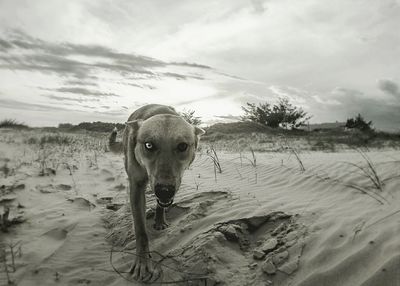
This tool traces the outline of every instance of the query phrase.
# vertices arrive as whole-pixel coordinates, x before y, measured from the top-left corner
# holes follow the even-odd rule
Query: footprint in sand
[[[305,232],[305,227],[295,222],[296,217],[282,212],[274,212],[267,215],[231,220],[215,224],[212,228],[196,236],[178,249],[172,250],[176,260],[166,262],[172,267],[184,265],[187,272],[200,272],[205,273],[215,281],[224,281],[227,285],[231,284],[236,285],[234,280],[230,281],[230,277],[234,277],[239,281],[248,280],[250,285],[259,283],[267,279],[274,280],[279,275],[279,279],[296,271],[304,244],[303,239]],[[222,278],[213,275],[217,272],[227,274]],[[171,273],[177,279],[185,279],[182,276],[178,277]],[[249,268],[254,270],[249,272]]]
[[[115,191],[121,191],[126,189],[126,186],[125,185],[121,183],[121,184],[115,186],[110,190]]]
[[[188,196],[183,199],[179,200],[166,210],[166,217],[168,221],[174,224],[178,224],[185,228],[191,228],[191,222],[195,221],[201,218],[206,217],[209,211],[213,205],[222,200],[226,200],[231,198],[231,194],[227,192],[221,191],[215,192],[205,192],[192,195]],[[151,208],[147,213],[147,218],[152,218],[155,213],[155,209]]]
[[[55,186],[56,188],[57,189],[63,191],[68,191],[72,189],[72,186],[67,184],[59,184]]]
[[[60,184],[56,185],[50,184],[46,184],[48,185],[37,185],[36,184],[35,189],[45,194],[51,193],[55,193],[61,191],[67,191],[72,190],[72,186],[67,184]]]
[[[16,193],[14,192],[17,190],[21,190],[25,188],[25,184],[19,184],[16,183],[8,185],[1,185],[0,188],[0,231],[7,231],[8,227],[12,225],[22,223],[26,221],[26,219],[24,216],[24,211],[22,210],[23,206],[18,202]]]
[[[100,172],[100,176],[105,177],[104,181],[110,182],[115,181],[115,179],[114,174],[110,171],[106,169],[101,169]]]
[[[64,227],[60,227],[54,228],[42,234],[41,236],[43,236],[54,239],[55,240],[62,240],[66,238],[67,234],[73,230],[77,225],[77,223],[72,223],[74,224],[70,224]]]
[[[79,223],[73,223],[62,227],[56,227],[49,230],[45,232],[40,235],[40,239],[38,239],[32,242],[31,247],[34,251],[34,252],[39,254],[40,258],[40,262],[38,262],[37,266],[41,265],[44,262],[52,257],[54,253],[56,253],[58,249],[62,247],[65,241],[68,236]]]
[[[231,197],[230,193],[221,191],[216,192],[207,192],[189,195],[177,200],[177,202],[172,204],[166,211],[166,219],[170,224],[170,228],[167,228],[166,231],[175,230],[179,233],[191,228],[193,222],[200,218],[206,217],[208,212],[215,202],[228,199]],[[132,229],[132,217],[128,203],[124,207],[120,207],[116,212],[107,212],[103,218],[106,225],[110,230],[107,238],[113,245],[124,246],[135,240],[135,239]],[[152,226],[154,221],[155,211],[155,200],[153,195],[147,198],[148,202],[147,204],[148,208],[146,212],[146,216],[149,235],[161,236],[162,232],[158,231],[153,231]]]
[[[71,198],[67,200],[69,201],[75,205],[81,208],[89,210],[89,211],[96,207],[96,205],[88,200],[88,199],[81,197],[77,197],[75,198]]]
[[[25,189],[25,184],[21,183],[19,183],[15,182],[15,183],[8,184],[4,184],[0,185],[0,196],[1,196],[12,193],[15,191],[21,190]]]
[[[304,243],[305,227],[296,222],[298,217],[281,212],[275,212],[265,215],[231,220],[218,223],[206,228],[194,235],[186,234],[183,238],[178,226],[174,228],[174,224],[179,226],[183,219],[186,225],[188,219],[193,219],[193,214],[207,214],[207,206],[203,205],[204,196],[209,197],[224,198],[227,194],[222,192],[214,194],[197,194],[179,202],[170,207],[167,216],[172,225],[166,233],[158,232],[153,239],[154,247],[162,246],[164,253],[174,258],[160,258],[168,268],[163,268],[164,274],[172,281],[179,281],[195,277],[193,273],[201,273],[209,279],[210,285],[223,281],[228,285],[237,285],[236,281],[247,281],[251,284],[258,285],[264,281],[269,280],[279,283],[283,279],[297,270]],[[126,214],[126,210],[114,214],[109,239],[116,245],[123,245],[134,246],[134,236],[127,233],[131,227],[130,216],[123,216],[121,221],[121,214]],[[146,213],[149,220],[154,217],[154,210],[150,210]],[[224,273],[222,277],[218,277],[217,273]],[[172,241],[182,241],[176,244]],[[192,273],[189,277],[186,273]],[[154,235],[149,231],[150,236]],[[168,245],[168,250],[164,249]]]
[[[45,236],[51,238],[55,240],[61,240],[65,239],[68,233],[68,231],[66,229],[62,228],[56,228],[51,230],[50,230],[43,234],[43,236]]]

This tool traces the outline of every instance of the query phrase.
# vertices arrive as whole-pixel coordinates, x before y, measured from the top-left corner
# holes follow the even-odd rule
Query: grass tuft
[[[19,122],[14,119],[5,119],[1,121],[0,122],[0,128],[6,128],[23,129],[28,129],[29,127],[25,124],[21,122]]]

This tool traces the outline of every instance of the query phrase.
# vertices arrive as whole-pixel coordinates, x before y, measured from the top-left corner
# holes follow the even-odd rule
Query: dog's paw
[[[130,273],[133,279],[140,282],[144,282],[147,283],[156,281],[161,275],[161,269],[153,265],[153,261],[148,257],[144,256],[143,257],[139,256],[137,256],[134,261],[130,271]]]
[[[163,230],[169,227],[169,224],[165,222],[155,222],[153,226],[154,229],[157,230]]]

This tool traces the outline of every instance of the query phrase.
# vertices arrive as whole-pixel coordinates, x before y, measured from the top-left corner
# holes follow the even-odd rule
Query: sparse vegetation
[[[243,121],[249,120],[255,122],[274,128],[282,127],[286,129],[291,128],[297,128],[304,125],[310,118],[306,112],[300,108],[295,106],[290,103],[288,98],[280,98],[276,104],[272,105],[269,102],[261,103],[257,105],[253,103],[247,103],[247,106],[241,106],[245,113],[242,117]]]
[[[355,118],[351,118],[347,119],[345,127],[351,129],[357,129],[364,132],[372,131],[372,121],[368,121],[368,122],[360,115],[362,114],[358,114]]]
[[[214,168],[214,171],[215,181],[217,181],[217,170],[218,172],[218,173],[222,173],[222,169],[219,158],[218,157],[217,153],[214,147],[214,146],[211,145],[207,152],[208,157],[212,160]]]
[[[300,157],[298,153],[295,149],[291,148],[290,149],[290,150],[294,155],[296,159],[299,164],[300,171],[303,172],[305,171],[305,168],[303,162]]]
[[[42,146],[46,144],[63,145],[68,145],[73,143],[74,141],[74,137],[62,134],[46,134],[39,137],[31,137],[27,138],[24,142],[28,144],[38,144]]]
[[[374,200],[368,207],[386,203],[397,182],[385,183],[392,179],[400,177],[396,166],[382,169],[365,154],[361,153],[363,160],[353,154],[353,173],[348,177],[349,168],[320,168],[319,154],[313,154],[315,161],[310,161],[308,156],[303,158],[303,150],[310,148],[317,150],[339,149],[343,146],[350,148],[344,142],[372,146],[384,146],[377,143],[389,140],[396,143],[400,141],[400,135],[374,132],[370,134],[357,130],[350,132],[341,129],[312,131],[276,129],[252,122],[211,125],[209,135],[202,139],[203,157],[199,154],[183,185],[188,194],[183,201],[177,201],[168,214],[173,222],[178,221],[174,216],[182,215],[181,208],[185,211],[185,220],[179,220],[179,225],[172,225],[171,235],[186,235],[187,229],[199,221],[201,233],[192,240],[188,240],[186,251],[196,249],[209,240],[214,246],[217,239],[222,239],[220,246],[225,247],[227,237],[234,237],[226,249],[231,249],[232,243],[238,243],[238,249],[249,241],[251,247],[258,245],[267,237],[265,230],[277,237],[281,234],[293,236],[293,244],[302,242],[293,216],[293,224],[280,219],[261,221],[258,215],[250,224],[251,214],[256,215],[261,210],[287,204],[304,218],[298,208],[304,208],[311,213],[321,210],[321,205],[307,209],[319,200],[324,200],[322,207],[333,197],[338,198],[332,206],[343,203],[351,209],[357,203],[360,211],[364,201],[368,202],[371,196]],[[112,154],[105,154],[109,133],[78,131],[73,133],[43,129],[31,129],[26,131],[0,130],[0,142],[8,142],[11,135],[14,146],[9,146],[16,156],[0,160],[0,175],[6,177],[12,174],[29,174],[30,184],[42,180],[47,183],[28,188],[28,192],[42,193],[50,198],[65,199],[74,204],[74,209],[68,209],[64,203],[53,209],[56,216],[45,208],[46,217],[52,224],[58,221],[60,213],[65,221],[85,216],[86,206],[91,210],[93,206],[89,200],[95,198],[98,206],[102,205],[112,213],[124,206],[126,197],[123,164],[119,158],[111,159]],[[27,268],[18,257],[19,253],[18,246],[5,244],[2,249],[0,244],[0,274],[5,277],[5,283],[16,283]],[[164,268],[165,273],[180,273],[199,267],[197,262],[192,262],[175,250],[166,249],[169,255],[153,261]],[[112,239],[128,244],[134,237],[131,225],[131,215],[127,206],[128,219],[115,216]],[[208,225],[209,217],[216,213],[222,219],[237,214],[231,211],[221,212],[231,205],[233,210],[237,205],[243,206],[236,213],[246,215],[246,219],[227,221],[226,228],[217,228],[211,232]],[[40,229],[39,233],[62,239],[69,229],[56,228],[54,232],[48,232],[48,226],[44,224],[46,232]],[[116,268],[100,271],[121,271],[126,264],[119,256],[113,262]],[[70,281],[60,272],[53,271],[55,281],[62,283]],[[242,261],[247,263],[254,249],[245,250]],[[87,254],[84,246],[79,245],[79,250],[83,249],[82,253],[74,254],[78,260]],[[147,195],[152,208],[156,203],[150,191]],[[97,237],[100,232],[96,232],[89,240],[97,239],[103,243],[103,237]],[[284,154],[260,154],[259,151],[276,151]],[[38,278],[51,277],[48,273],[35,273]],[[220,151],[220,149],[239,151],[239,155]],[[178,281],[188,281],[194,275],[189,274]],[[206,267],[209,255],[205,253],[204,259],[200,256]],[[290,165],[286,166],[282,158],[291,158]],[[25,164],[21,170],[13,171],[21,162]],[[315,178],[322,179],[325,184],[317,185]],[[93,232],[78,232],[85,238]],[[111,250],[110,255],[118,255],[121,251]],[[284,246],[276,241],[276,251]],[[345,201],[357,196],[355,203]],[[222,263],[217,270],[225,269],[226,265]],[[391,151],[394,160],[398,160],[396,153]],[[121,201],[110,202],[121,195]],[[262,251],[264,262],[268,254]],[[146,218],[150,219],[151,212],[146,212]],[[212,254],[215,248],[205,249]],[[260,267],[260,278],[265,279]],[[66,240],[66,246],[71,247],[70,241]],[[26,204],[23,208],[30,208],[32,204]],[[51,195],[52,192],[60,192],[60,195]],[[127,256],[130,249],[124,246]],[[363,230],[363,223],[356,233]],[[176,284],[176,280],[170,279],[171,284]],[[260,225],[260,231],[252,229]],[[321,178],[320,171],[327,175]],[[391,217],[399,212],[390,212]],[[16,202],[14,208],[21,208]],[[332,224],[335,215],[332,210]],[[331,159],[331,154],[323,155]],[[89,215],[97,215],[101,212],[96,212]],[[271,256],[280,253],[270,252]],[[61,253],[55,253],[57,259]],[[72,211],[78,215],[70,215]],[[171,270],[171,265],[177,268]],[[114,193],[117,186],[119,191]],[[119,272],[124,275],[129,273]]]
[[[74,131],[83,130],[97,132],[112,132],[115,127],[119,130],[123,130],[125,127],[125,125],[120,123],[114,123],[102,122],[98,121],[96,122],[84,122],[77,124],[79,125],[75,125],[68,123],[63,123],[59,124],[58,128],[63,131],[73,132]]]
[[[376,132],[363,132],[357,129],[351,132],[347,132],[344,128],[321,129],[314,131],[308,131],[296,129],[292,130],[287,130],[279,128],[272,128],[254,122],[246,121],[247,122],[219,123],[206,128],[206,133],[201,140],[201,144],[213,144],[215,148],[234,151],[249,150],[249,146],[253,146],[255,151],[264,152],[277,152],[282,151],[282,146],[286,146],[288,141],[293,148],[299,151],[309,150],[318,151],[327,151],[331,152],[362,147],[375,148],[392,148],[396,149],[400,147],[400,134],[396,133]]]
[[[195,116],[195,111],[193,110],[183,110],[180,114],[187,122],[195,126],[197,126],[201,124],[202,122],[200,118],[201,117]]]
[[[382,204],[389,202],[383,197],[382,193],[384,189],[384,181],[378,173],[375,165],[367,154],[361,150],[357,148],[357,152],[361,155],[364,160],[366,164],[365,166],[361,166],[357,164],[349,162],[348,164],[354,167],[361,172],[362,176],[368,179],[372,184],[371,186],[362,186],[355,184],[347,184],[346,186],[350,187],[370,196]]]
[[[0,122],[0,128],[8,128],[21,129],[25,129],[30,128],[27,125],[21,122],[19,122],[14,119],[5,119],[1,121]]]
[[[7,244],[5,243],[0,243],[0,263],[3,269],[2,270],[0,266],[0,273],[3,272],[5,273],[7,281],[7,285],[15,285],[11,277],[11,274],[16,272],[17,271],[16,262],[16,256],[21,257],[22,255],[22,245],[21,241],[19,241],[15,243],[11,242]]]

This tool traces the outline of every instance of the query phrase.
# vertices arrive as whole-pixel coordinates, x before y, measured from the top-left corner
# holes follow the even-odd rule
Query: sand
[[[167,214],[170,227],[161,231],[152,230],[155,201],[150,189],[146,194],[149,238],[154,260],[158,262],[163,271],[162,281],[175,285],[375,285],[400,286],[400,152],[391,150],[378,150],[366,152],[384,183],[381,191],[354,165],[368,166],[361,154],[353,150],[336,153],[311,152],[298,154],[306,170],[302,172],[296,157],[287,153],[256,153],[256,166],[250,153],[229,153],[217,150],[223,173],[215,173],[212,162],[205,152],[199,154],[190,169],[186,171],[181,188]],[[54,150],[42,173],[37,146],[20,143],[26,135],[2,130],[0,134],[0,214],[7,206],[10,210],[10,219],[15,219],[5,232],[0,231],[0,241],[5,249],[10,280],[19,285],[141,285],[130,281],[126,273],[134,254],[135,241],[132,232],[130,211],[127,205],[127,181],[121,156],[77,146],[72,152],[49,145],[45,150]],[[7,276],[2,262],[0,269],[0,285],[7,285]],[[9,245],[17,243],[13,273]],[[4,166],[9,169],[5,177]]]

